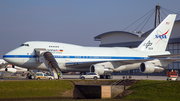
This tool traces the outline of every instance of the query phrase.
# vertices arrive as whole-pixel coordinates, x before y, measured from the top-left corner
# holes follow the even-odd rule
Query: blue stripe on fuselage
[[[54,58],[64,58],[79,59],[149,59],[149,57],[124,57],[110,56],[68,56],[54,55]],[[3,58],[35,58],[35,55],[4,55]]]
[[[3,58],[35,58],[35,55],[4,55]]]

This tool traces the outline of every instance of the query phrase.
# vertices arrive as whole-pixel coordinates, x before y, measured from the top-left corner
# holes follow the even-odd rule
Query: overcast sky
[[[155,8],[155,5],[160,4],[164,8],[168,9],[176,13],[180,11],[180,0],[0,0],[0,55],[1,59],[4,54],[17,47],[21,44],[27,41],[48,41],[61,42],[80,45],[85,46],[99,46],[100,42],[98,41],[94,41],[94,37],[100,34],[111,31],[121,31],[135,21],[154,8]],[[145,30],[153,28],[154,16],[153,15],[153,19],[147,24]],[[136,26],[135,27],[127,30],[132,31]]]

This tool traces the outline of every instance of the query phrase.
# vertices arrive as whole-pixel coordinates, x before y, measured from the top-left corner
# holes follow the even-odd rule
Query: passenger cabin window
[[[22,44],[19,46],[29,46],[29,44]]]

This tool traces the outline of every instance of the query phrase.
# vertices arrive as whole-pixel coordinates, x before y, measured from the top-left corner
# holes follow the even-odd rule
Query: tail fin
[[[176,16],[176,14],[170,14],[163,20],[164,21],[160,23],[158,27],[156,27],[146,39],[139,45],[137,49],[143,51],[165,51],[166,49],[167,44],[169,40],[170,36],[174,23]]]

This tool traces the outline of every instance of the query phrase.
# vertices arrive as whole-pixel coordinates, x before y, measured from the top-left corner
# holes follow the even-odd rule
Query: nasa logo
[[[166,39],[167,39],[166,35],[155,35],[155,38]]]
[[[163,34],[161,33],[163,32],[157,31],[157,34],[155,35],[155,39],[158,38],[163,39],[167,39],[167,38],[166,34],[170,31],[169,30]]]
[[[161,31],[157,31],[157,34],[156,34],[154,39],[159,39],[156,44],[161,40],[163,39],[167,39],[167,36],[166,36],[169,31],[169,30],[163,34]]]

